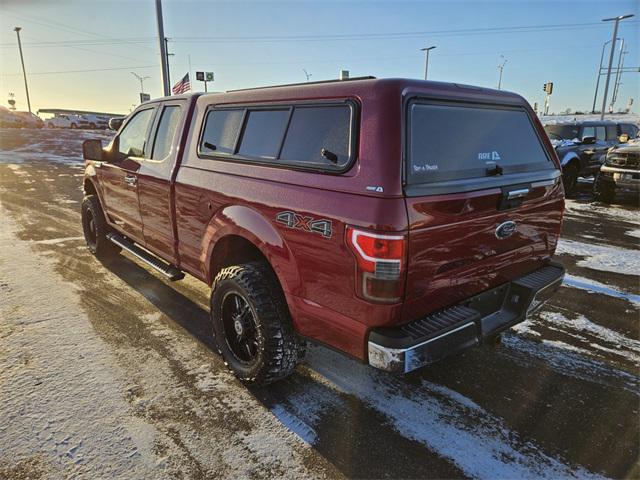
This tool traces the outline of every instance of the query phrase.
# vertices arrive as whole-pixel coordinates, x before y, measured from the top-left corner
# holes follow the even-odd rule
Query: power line
[[[29,73],[29,76],[38,75],[66,74],[77,73],[95,72],[114,71],[122,70],[141,69],[156,68],[158,65],[147,65],[145,66],[132,66],[126,67],[104,68],[91,69],[73,70],[56,71],[38,72]],[[21,73],[0,73],[0,76],[17,76],[22,75]]]

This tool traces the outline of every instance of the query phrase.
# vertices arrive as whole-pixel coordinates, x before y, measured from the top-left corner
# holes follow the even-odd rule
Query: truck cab
[[[169,97],[142,104],[124,122],[108,147],[89,140],[83,146],[86,165],[82,224],[90,250],[100,257],[123,249],[174,281],[188,273],[211,286],[211,320],[219,351],[236,375],[247,383],[265,384],[288,375],[302,358],[306,340],[323,343],[382,370],[407,372],[493,339],[537,308],[559,287],[565,270],[552,259],[560,231],[564,201],[560,164],[542,127],[528,103],[517,94],[461,85],[400,79],[359,79]]]

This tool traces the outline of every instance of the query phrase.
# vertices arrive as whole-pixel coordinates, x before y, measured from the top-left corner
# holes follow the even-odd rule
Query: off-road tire
[[[305,346],[295,333],[283,293],[276,277],[269,267],[260,261],[223,268],[216,276],[213,282],[210,305],[210,314],[218,350],[226,364],[243,383],[253,386],[260,386],[270,384],[291,374],[304,354]],[[256,326],[258,346],[255,358],[249,362],[243,362],[234,354],[228,342],[222,317],[222,301],[229,292],[239,295],[249,304]]]
[[[565,166],[562,171],[562,179],[565,192],[565,196],[569,197],[574,195],[576,191],[579,172],[577,166],[573,163]]]
[[[595,179],[593,188],[594,198],[599,201],[606,203],[613,203],[615,200],[616,194],[614,185],[609,185],[602,181],[599,172]]]
[[[109,230],[103,211],[98,198],[96,195],[86,195],[82,204],[82,223],[85,240],[88,248],[97,258],[107,258],[117,254],[121,249],[108,240],[106,236]],[[93,220],[93,229],[91,226],[91,220]]]

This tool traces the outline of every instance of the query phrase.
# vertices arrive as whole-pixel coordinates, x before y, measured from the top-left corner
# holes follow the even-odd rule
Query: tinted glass
[[[596,139],[602,141],[606,140],[606,134],[605,127],[603,126],[600,126],[596,127]]]
[[[621,134],[627,133],[626,134],[631,138],[635,138],[637,134],[638,130],[638,129],[635,125],[629,124],[621,124],[619,125]]]
[[[549,137],[554,140],[570,140],[579,139],[579,127],[574,125],[548,125],[544,127],[544,128]]]
[[[277,157],[279,148],[286,128],[289,115],[289,110],[255,110],[249,112],[241,142],[239,149],[239,154],[244,156],[273,159]]]
[[[180,111],[181,111],[180,106],[168,106],[163,109],[162,115],[156,134],[154,147],[151,159],[161,160],[165,158],[169,155],[175,134],[181,118]]]
[[[295,107],[287,133],[280,159],[284,161],[310,163],[325,167],[335,167],[339,168],[344,166],[349,162],[350,132],[350,108],[346,106],[325,106],[321,107]],[[325,157],[321,153],[324,148],[327,152]]]
[[[544,151],[532,124],[525,110],[455,106],[435,104],[412,104],[410,112],[410,132],[409,153],[410,157],[408,179],[410,183],[418,183],[484,177],[498,165],[503,169],[503,174],[554,168]]]
[[[201,144],[201,149],[203,153],[214,153],[233,154],[236,140],[242,122],[243,110],[213,110],[208,113],[206,120],[205,128]]]
[[[615,125],[608,125],[610,126],[606,126],[606,134],[607,140],[616,140],[618,135],[617,134],[617,126]]]
[[[127,124],[119,136],[119,140],[118,151],[123,155],[129,157],[145,157],[145,152],[147,135],[152,117],[153,109],[147,109],[138,112],[134,116]]]
[[[595,137],[596,135],[595,131],[595,127],[591,126],[586,126],[588,127],[584,127],[582,133],[582,137],[580,138],[589,137]]]

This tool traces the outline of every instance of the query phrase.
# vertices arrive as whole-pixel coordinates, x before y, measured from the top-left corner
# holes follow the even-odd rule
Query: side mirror
[[[625,133],[624,133],[620,135],[618,139],[619,139],[619,143],[627,143],[629,140],[629,135]]]
[[[586,144],[592,144],[596,143],[596,137],[592,136],[583,136],[582,139],[581,143]]]
[[[123,122],[125,117],[114,117],[109,120],[108,125],[110,129],[115,131],[119,130],[122,125]]]
[[[83,156],[85,160],[104,161],[104,154],[101,140],[94,139],[90,139],[83,142]]]

